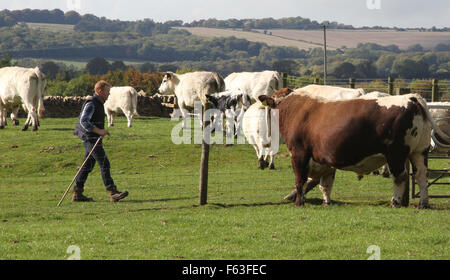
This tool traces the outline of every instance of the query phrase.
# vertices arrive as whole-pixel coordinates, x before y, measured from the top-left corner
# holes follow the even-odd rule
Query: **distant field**
[[[69,32],[74,31],[74,25],[62,24],[56,24],[38,23],[24,23],[29,27],[35,29],[40,29],[55,32]]]
[[[450,43],[450,32],[430,32],[408,31],[383,31],[361,30],[327,30],[327,45],[335,48],[339,48],[343,46],[350,47],[356,47],[358,43],[376,43],[382,45],[387,45],[394,44],[403,49],[415,44],[419,44],[426,49],[433,49],[438,43]],[[275,29],[273,30],[268,30],[275,36],[297,40],[303,40],[315,44],[322,44],[323,40],[323,31],[315,30],[301,30]],[[257,30],[262,33],[264,30]]]
[[[56,63],[62,63],[68,66],[70,66],[71,65],[80,70],[85,68],[88,62],[88,60],[74,60],[56,59],[52,59],[48,58],[50,59],[41,59],[44,61],[52,61]],[[121,60],[122,61],[128,66],[138,67],[148,61],[140,61],[128,60],[114,59],[110,59],[106,58],[110,63]],[[29,58],[30,59],[36,59],[34,58]],[[23,59],[27,59],[27,58],[23,58]]]
[[[204,37],[229,37],[233,36],[240,39],[245,39],[252,42],[260,42],[268,44],[270,46],[283,46],[296,47],[300,49],[306,49],[320,47],[320,44],[314,43],[310,43],[293,38],[280,38],[275,36],[267,35],[262,32],[249,32],[237,30],[229,29],[210,28],[196,27],[191,28],[183,27],[178,27],[179,29],[183,29],[188,31],[194,35]]]
[[[335,49],[343,46],[350,47],[356,47],[358,43],[376,43],[382,45],[389,45],[393,44],[398,45],[401,49],[405,49],[409,46],[416,44],[420,44],[427,49],[431,49],[440,43],[450,43],[450,32],[430,32],[408,31],[393,31],[353,30],[327,30],[327,44],[330,49]],[[266,31],[272,33],[272,35],[265,35],[263,30],[256,30],[260,33],[234,30],[230,29],[206,28],[189,28],[181,27],[194,35],[206,37],[224,37],[233,36],[255,42],[262,42],[272,46],[292,46],[301,49],[306,49],[320,47],[323,42],[323,31],[319,30],[303,30],[281,29],[271,29]]]

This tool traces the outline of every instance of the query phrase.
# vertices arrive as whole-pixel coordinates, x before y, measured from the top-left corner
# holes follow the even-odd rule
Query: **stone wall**
[[[44,97],[45,115],[46,118],[71,118],[78,117],[82,107],[87,97],[72,97],[50,96]],[[140,91],[138,98],[138,106],[137,110],[139,115],[142,116],[170,117],[170,115],[173,111],[174,96],[165,96],[156,94],[151,97]],[[21,109],[18,117],[26,117],[25,113]]]

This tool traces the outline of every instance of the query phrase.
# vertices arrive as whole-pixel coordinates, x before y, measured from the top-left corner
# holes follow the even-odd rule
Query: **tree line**
[[[245,30],[258,29],[274,29],[278,28],[287,29],[315,30],[321,28],[321,24],[327,24],[330,29],[393,29],[379,26],[355,28],[351,25],[342,24],[334,21],[330,22],[327,21],[320,23],[316,21],[301,17],[286,17],[278,19],[271,18],[255,19],[236,19],[218,20],[214,18],[198,20],[186,23],[180,20],[173,20],[162,23],[157,23],[150,19],[134,21],[129,21],[111,20],[104,17],[100,17],[90,14],[81,15],[75,11],[69,11],[65,13],[58,9],[49,10],[27,9],[21,10],[4,10],[0,11],[0,26],[13,26],[19,22],[43,23],[66,24],[75,25],[75,30],[83,32],[96,31],[121,32],[137,32],[143,35],[161,34],[166,34],[170,28],[174,26],[197,27],[224,28],[237,28]],[[447,27],[441,29],[434,27],[428,29],[424,28],[414,28],[414,30],[425,31],[450,31]],[[392,28],[400,31],[408,29],[402,28]]]

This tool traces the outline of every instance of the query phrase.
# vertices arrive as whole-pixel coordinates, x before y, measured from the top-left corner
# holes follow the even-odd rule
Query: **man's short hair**
[[[110,88],[112,87],[109,83],[103,80],[101,80],[96,83],[95,88],[94,88],[96,93],[97,93],[99,89],[100,90],[104,91],[106,87]]]

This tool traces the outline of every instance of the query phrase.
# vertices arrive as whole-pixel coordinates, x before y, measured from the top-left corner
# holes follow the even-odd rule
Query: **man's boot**
[[[110,200],[113,202],[117,202],[124,198],[128,196],[129,193],[127,191],[125,192],[121,192],[114,188],[114,189],[109,191],[110,195]]]
[[[83,195],[83,191],[75,190],[73,194],[72,201],[73,202],[92,202],[94,201],[93,198],[90,198]]]

